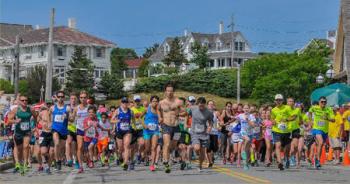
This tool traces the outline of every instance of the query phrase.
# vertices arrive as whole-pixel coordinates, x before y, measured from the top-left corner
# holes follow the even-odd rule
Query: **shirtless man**
[[[170,151],[173,146],[173,145],[177,145],[177,141],[178,141],[181,135],[180,129],[179,127],[178,118],[180,114],[180,108],[182,104],[181,100],[177,99],[174,95],[174,86],[170,83],[165,86],[165,99],[161,100],[159,104],[159,115],[158,115],[161,125],[163,132],[163,163],[165,167],[165,172],[170,174],[171,170],[169,163]]]

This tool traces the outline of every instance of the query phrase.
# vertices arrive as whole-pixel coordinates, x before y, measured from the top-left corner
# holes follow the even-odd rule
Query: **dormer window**
[[[235,50],[238,51],[244,51],[245,49],[245,42],[237,41],[235,43]]]
[[[216,50],[221,50],[221,41],[217,41],[216,44]]]

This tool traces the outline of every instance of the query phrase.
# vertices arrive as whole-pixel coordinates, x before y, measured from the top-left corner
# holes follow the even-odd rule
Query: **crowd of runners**
[[[285,99],[281,94],[277,94],[274,99],[275,105],[258,107],[252,104],[238,104],[227,102],[223,110],[217,109],[213,100],[208,100],[203,97],[174,97],[174,85],[169,83],[165,86],[164,100],[157,96],[153,96],[148,99],[143,99],[137,94],[130,99],[126,97],[122,98],[119,106],[111,106],[107,108],[104,104],[95,104],[86,91],[68,94],[62,91],[57,91],[54,101],[43,103],[36,109],[28,105],[28,97],[21,95],[14,101],[5,116],[5,124],[12,139],[13,153],[15,164],[14,172],[23,174],[28,171],[34,159],[38,162],[38,171],[49,173],[53,170],[61,170],[63,166],[77,169],[79,173],[83,173],[85,168],[120,166],[124,170],[133,170],[138,166],[148,166],[150,171],[162,170],[169,174],[176,163],[182,171],[191,169],[192,163],[196,163],[200,172],[203,167],[210,168],[216,163],[220,162],[247,170],[251,167],[262,165],[266,167],[277,167],[282,170],[292,167],[300,168],[303,163],[309,163],[310,167],[321,168],[320,162],[323,146],[334,151],[333,164],[340,164],[350,145],[345,137],[349,138],[350,104],[341,107],[335,106],[331,107],[327,106],[327,99],[323,96],[307,110],[302,103],[297,103],[290,97]],[[65,104],[65,100],[69,95],[69,104]]]

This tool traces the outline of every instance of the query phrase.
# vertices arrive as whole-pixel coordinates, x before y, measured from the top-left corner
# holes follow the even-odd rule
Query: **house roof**
[[[91,35],[80,31],[76,29],[74,29],[64,26],[57,26],[59,27],[54,27],[53,32],[53,42],[56,43],[66,44],[83,45],[92,45],[110,47],[115,47],[115,44],[111,42]],[[3,35],[7,37],[0,37],[0,38],[7,39],[0,42],[0,47],[5,47],[10,45],[3,42],[7,40],[10,42],[14,44],[16,35],[20,34],[22,40],[22,44],[40,44],[48,42],[49,28],[39,29],[34,30],[30,27],[25,31],[18,31],[22,26],[5,26]],[[8,33],[12,30],[17,30],[16,34]]]
[[[0,46],[9,46],[15,44],[16,38],[17,35],[25,33],[33,30],[32,25],[17,24],[1,23],[0,24]]]
[[[134,59],[126,60],[125,62],[128,66],[128,68],[139,68],[143,60],[143,58],[136,58],[138,59]]]

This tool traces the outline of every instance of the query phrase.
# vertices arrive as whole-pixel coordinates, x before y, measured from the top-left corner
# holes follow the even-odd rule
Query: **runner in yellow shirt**
[[[326,97],[322,96],[319,100],[319,104],[317,105],[312,106],[309,110],[309,117],[311,120],[310,124],[312,124],[312,134],[315,136],[317,148],[317,157],[315,160],[315,166],[317,169],[321,167],[320,162],[320,158],[323,144],[324,144],[327,138],[328,128],[329,122],[334,122],[334,115],[333,111],[330,107],[326,107],[327,101]]]
[[[334,151],[335,159],[335,160],[334,164],[338,165],[341,163],[340,160],[340,155],[342,148],[341,137],[343,126],[343,121],[342,116],[339,111],[339,107],[338,106],[334,106],[333,108],[335,116],[335,123],[333,123],[329,124],[328,134],[329,140],[330,145]]]
[[[347,109],[343,114],[344,130],[346,134],[347,132],[347,149],[350,153],[350,102],[346,105],[346,109]]]
[[[278,168],[281,170],[285,170],[284,169],[281,158],[281,149],[284,149],[285,156],[286,162],[286,168],[289,168],[289,158],[291,138],[290,139],[291,134],[289,128],[288,129],[289,120],[291,112],[291,108],[287,105],[283,105],[283,96],[280,94],[276,94],[275,99],[276,107],[273,108],[271,112],[271,119],[273,124],[272,131],[273,137],[273,141],[275,145],[275,150],[278,164]]]
[[[291,159],[290,160],[290,164],[291,166],[295,166],[296,164],[296,160],[298,163],[298,168],[300,165],[300,155],[298,151],[299,144],[299,140],[301,136],[300,133],[300,125],[302,122],[302,117],[301,108],[299,107],[295,107],[295,102],[293,98],[288,98],[287,100],[287,104],[291,109],[290,119],[294,119],[290,121],[288,127],[291,132],[292,142],[291,141],[290,155]]]

